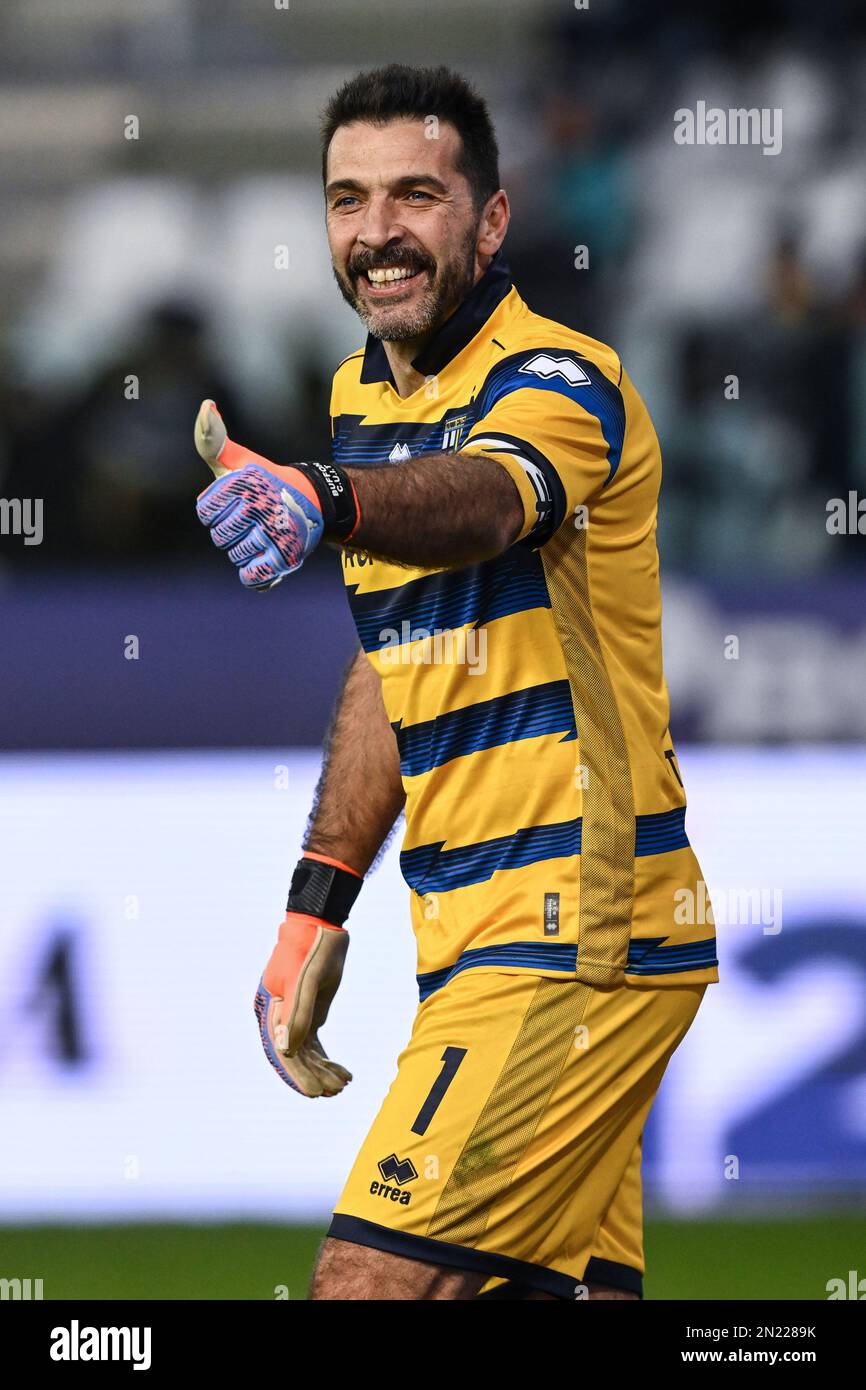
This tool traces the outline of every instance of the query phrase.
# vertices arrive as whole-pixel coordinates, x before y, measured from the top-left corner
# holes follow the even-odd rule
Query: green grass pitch
[[[323,1227],[241,1224],[237,1225],[155,1225],[13,1227],[0,1229],[0,1277],[42,1278],[45,1299],[272,1299],[279,1296],[303,1300]],[[646,1297],[656,1299],[826,1299],[826,1281],[855,1269],[866,1275],[866,1213],[846,1214],[789,1220],[672,1221],[655,1219],[646,1224]]]

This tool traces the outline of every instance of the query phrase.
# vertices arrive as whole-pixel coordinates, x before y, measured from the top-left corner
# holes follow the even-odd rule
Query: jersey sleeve
[[[491,373],[479,394],[480,414],[458,452],[488,454],[510,474],[523,501],[525,518],[518,540],[530,535],[541,544],[552,536],[567,516],[610,483],[619,465],[625,432],[625,408],[619,387],[594,363],[574,352],[553,349],[541,352],[536,349],[510,358]]]

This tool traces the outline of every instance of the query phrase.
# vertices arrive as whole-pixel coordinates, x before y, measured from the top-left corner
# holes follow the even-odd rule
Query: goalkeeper
[[[529,310],[512,283],[502,250],[511,211],[498,177],[496,140],[484,101],[454,72],[393,66],[352,78],[329,102],[323,120],[323,172],[329,247],[338,288],[368,329],[365,345],[338,366],[332,391],[333,460],[274,464],[230,440],[214,403],[204,402],[196,424],[196,445],[216,476],[197,502],[199,516],[248,587],[266,591],[290,576],[319,543],[337,545],[360,645],[337,703],[316,803],[276,944],[255,1002],[266,1054],[284,1081],[308,1096],[335,1096],[352,1078],[326,1054],[319,1037],[339,982],[348,943],[346,923],[366,873],[403,808],[407,821],[401,856],[418,950],[419,1011],[397,1072],[339,1198],[312,1284],[313,1299],[640,1298],[644,1282],[640,1141],[665,1065],[692,1023],[707,984],[718,978],[713,926],[677,909],[685,896],[695,902],[703,876],[685,830],[685,795],[671,735],[662,663],[656,522],[661,457],[649,415],[614,350]]]

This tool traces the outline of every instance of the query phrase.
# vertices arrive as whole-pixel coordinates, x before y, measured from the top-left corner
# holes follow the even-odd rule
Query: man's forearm
[[[359,651],[349,668],[333,714],[326,742],[323,766],[305,838],[304,849],[337,859],[362,875],[366,873],[393,826],[405,802],[396,740],[384,707],[380,681],[363,651]]]
[[[351,547],[402,564],[433,568],[453,566],[491,558],[505,550],[520,532],[524,518],[523,505],[514,482],[499,463],[482,455],[436,453],[397,466],[346,470],[356,489],[360,507],[360,523],[351,540]]]
[[[358,469],[317,462],[280,466],[230,440],[213,401],[203,401],[195,426],[196,448],[215,473],[216,481],[199,496],[195,508],[217,547],[227,550],[246,587],[262,590],[271,588],[296,569],[323,538],[404,566],[434,569],[457,567],[496,557],[508,548],[523,530],[526,517],[522,492],[504,464],[482,453],[432,453],[397,465]],[[526,506],[530,506],[531,485],[527,482]]]

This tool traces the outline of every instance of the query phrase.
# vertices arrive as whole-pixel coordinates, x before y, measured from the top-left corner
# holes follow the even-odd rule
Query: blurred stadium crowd
[[[667,473],[660,546],[666,567],[709,576],[730,571],[802,576],[863,563],[862,539],[827,534],[826,502],[866,486],[866,115],[857,97],[866,76],[866,11],[843,0],[761,6],[669,3],[661,10],[621,0],[578,14],[557,4],[480,0],[471,10],[446,0],[419,36],[420,3],[387,9],[394,50],[378,57],[453,64],[475,79],[490,101],[500,137],[502,176],[515,212],[506,250],[518,288],[532,307],[615,345],[647,399],[660,434]],[[44,557],[62,563],[162,557],[196,564],[205,554],[191,502],[203,480],[189,441],[199,398],[216,397],[236,437],[282,460],[327,454],[330,372],[363,337],[331,281],[324,241],[316,148],[318,107],[344,75],[370,62],[363,34],[378,6],[337,0],[249,8],[229,0],[7,0],[0,17],[0,167],[7,189],[0,241],[0,490],[6,496],[46,496]],[[673,139],[673,112],[702,98],[717,106],[782,108],[783,150],[773,157],[754,147],[681,147]],[[33,551],[5,546],[10,563],[33,564]],[[288,273],[274,269],[278,245],[287,247]],[[587,247],[588,267],[574,268],[579,247]]]

